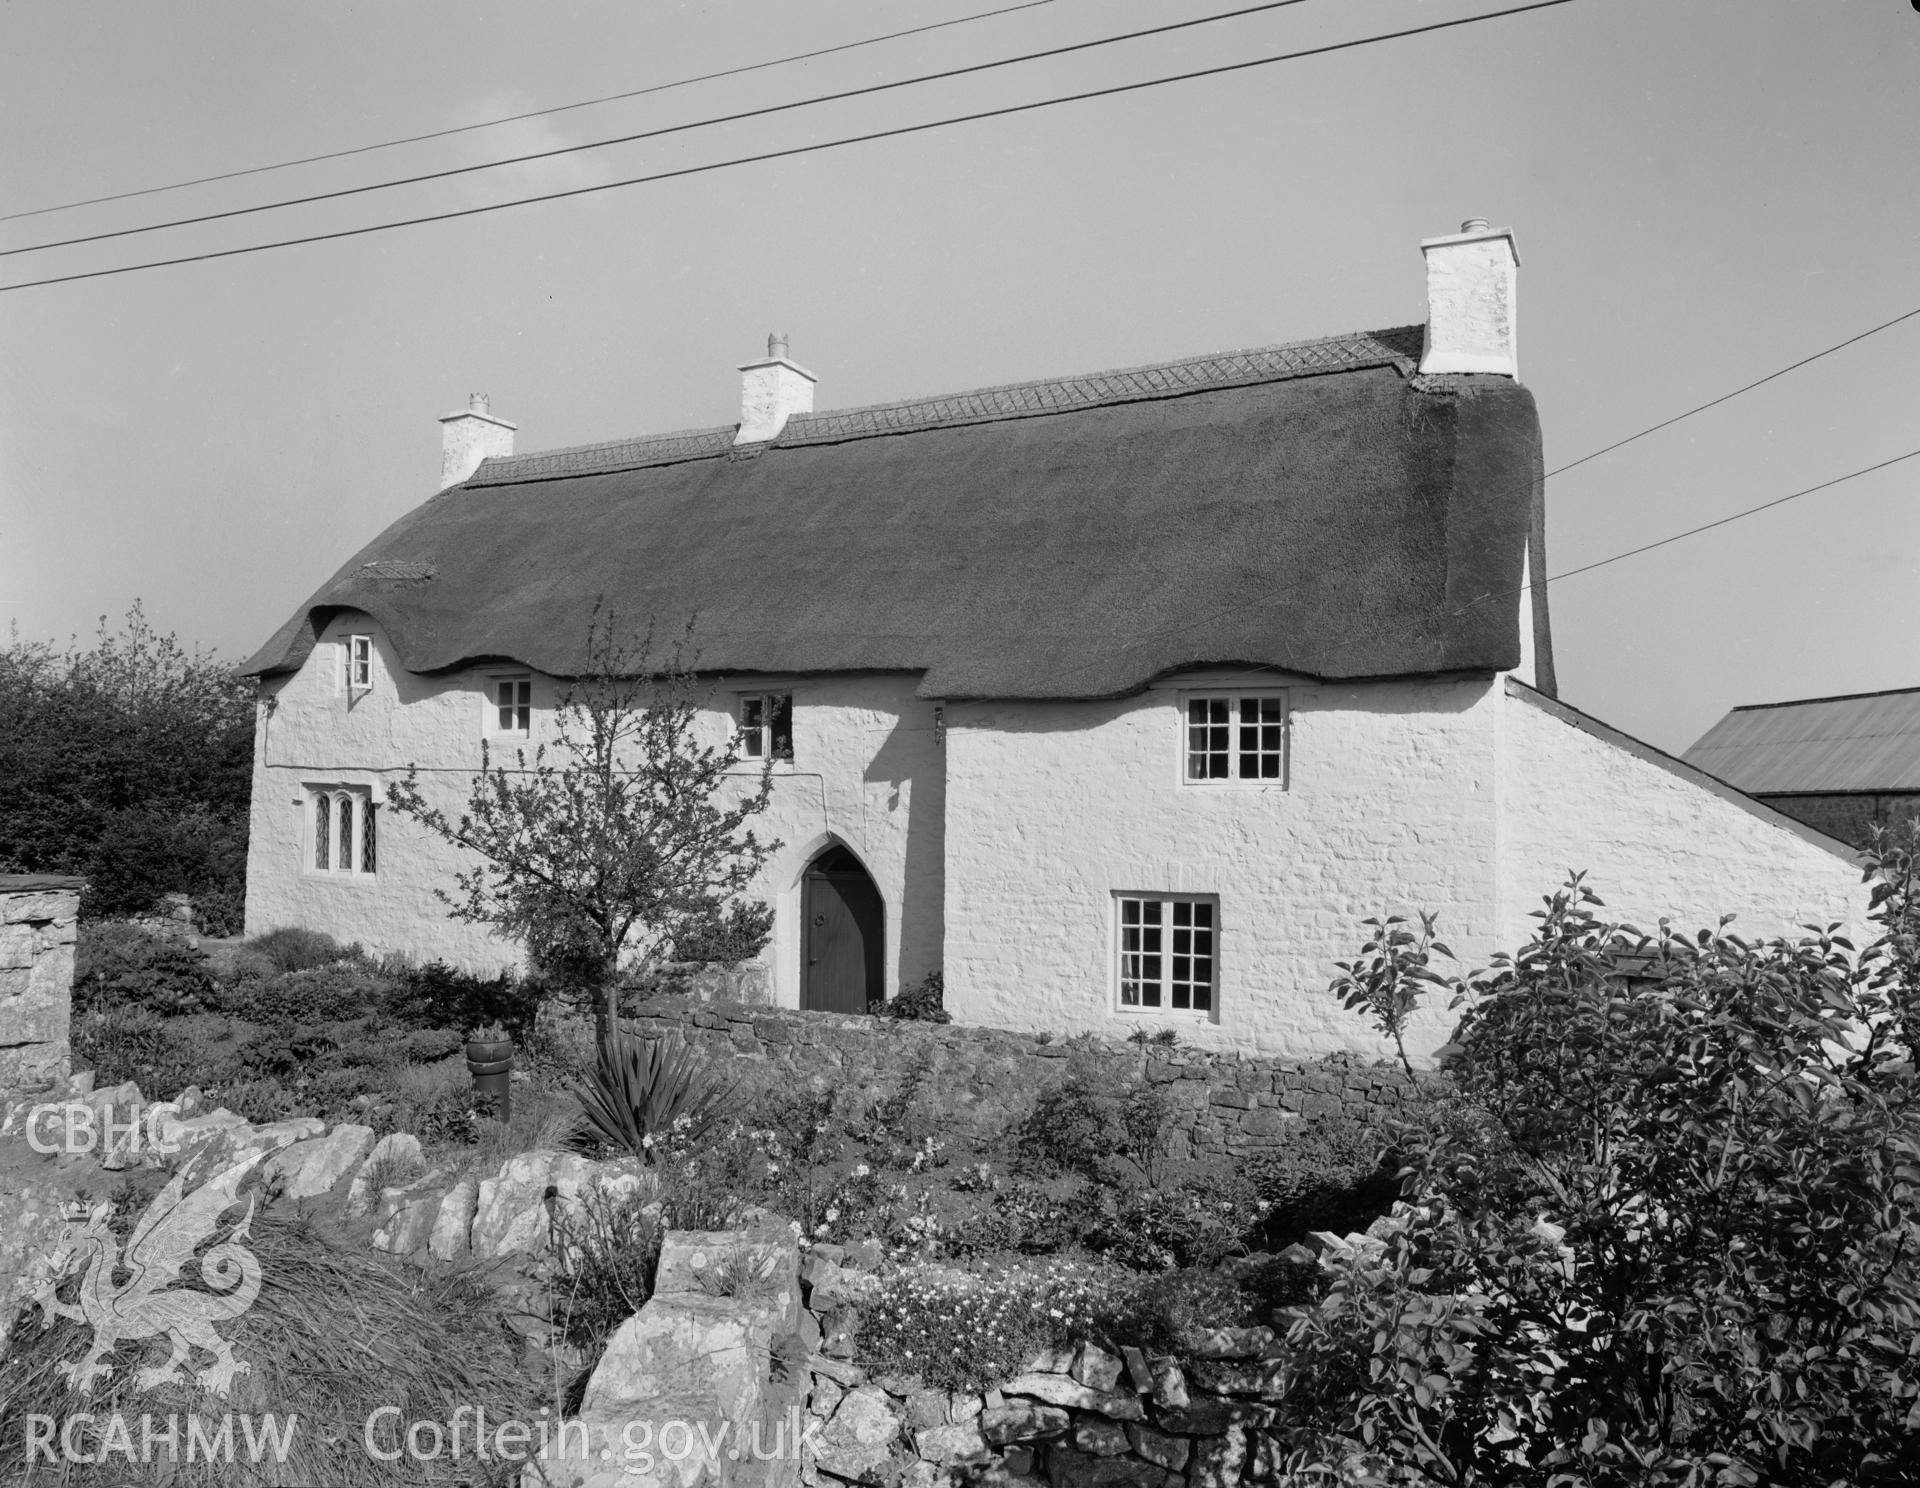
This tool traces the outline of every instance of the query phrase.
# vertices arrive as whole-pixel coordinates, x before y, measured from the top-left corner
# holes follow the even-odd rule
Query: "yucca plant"
[[[679,1039],[644,1038],[622,1033],[603,1045],[595,1069],[574,1091],[592,1131],[609,1144],[652,1162],[658,1142],[677,1125],[679,1141],[696,1142],[719,1118],[738,1086],[721,1084],[706,1065]]]

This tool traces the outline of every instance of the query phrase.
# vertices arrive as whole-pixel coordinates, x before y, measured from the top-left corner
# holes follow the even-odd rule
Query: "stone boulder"
[[[372,1247],[394,1254],[410,1255],[426,1247],[431,1237],[440,1207],[441,1195],[417,1198],[400,1206],[372,1236]]]
[[[462,1259],[470,1253],[470,1233],[477,1206],[478,1183],[471,1179],[464,1179],[457,1183],[441,1198],[436,1209],[427,1243],[428,1252],[435,1258],[445,1263]]]
[[[350,1184],[346,1208],[347,1217],[357,1217],[371,1212],[384,1190],[391,1186],[403,1186],[406,1181],[419,1175],[425,1165],[421,1144],[416,1136],[406,1133],[393,1133],[377,1141],[357,1169]]]
[[[295,1143],[273,1154],[262,1167],[270,1174],[285,1175],[285,1197],[295,1200],[316,1198],[326,1194],[359,1168],[374,1144],[374,1132],[365,1125],[340,1124],[324,1137]]]

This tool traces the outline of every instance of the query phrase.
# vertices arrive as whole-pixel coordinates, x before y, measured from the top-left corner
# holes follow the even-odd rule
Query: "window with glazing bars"
[[[1120,895],[1119,900],[1119,1000],[1123,1009],[1154,1009],[1209,1012],[1213,1008],[1216,953],[1216,906],[1211,899],[1168,896]]]
[[[495,681],[495,701],[497,713],[496,732],[530,734],[531,708],[531,684],[529,679],[503,678]]]
[[[1285,737],[1284,698],[1277,694],[1191,697],[1187,703],[1187,776],[1188,781],[1245,780],[1282,782],[1285,777]]]
[[[740,752],[745,758],[790,761],[794,758],[792,723],[792,695],[788,693],[745,695],[740,703]]]
[[[377,807],[368,791],[335,787],[311,788],[312,867],[322,873],[368,876],[375,874],[377,861]]]
[[[350,635],[346,639],[343,651],[344,677],[346,688],[350,692],[370,691],[372,682],[373,641],[371,635]]]

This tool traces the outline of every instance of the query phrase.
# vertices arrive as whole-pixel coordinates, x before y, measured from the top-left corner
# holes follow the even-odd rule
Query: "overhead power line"
[[[400,138],[132,190],[0,215],[3,222],[146,196],[364,154],[626,100],[836,54],[1052,4],[1056,0],[1026,0],[1016,4],[801,53],[621,92]]]
[[[1569,4],[1573,0],[1534,0],[1531,4],[1255,59],[902,126],[694,166],[405,219],[208,252],[63,275],[1,286],[0,293],[221,259],[471,217],[526,206],[818,152],[1068,104],[1121,95],[1155,87],[1226,74],[1446,30]]]
[[[1547,473],[1548,478],[1563,473],[1728,401],[1827,356],[1920,315],[1920,306],[1722,395],[1578,458]]]
[[[421,184],[599,149],[656,139],[680,133],[957,78],[1303,4],[1307,0],[1264,0],[1244,8],[989,61],[612,137],[355,186],[147,224],[0,250],[0,258],[133,236]]]
[[[1549,585],[1680,541],[1796,500],[1920,456],[1920,449],[1915,449],[1712,521],[1551,576],[1543,582]]]

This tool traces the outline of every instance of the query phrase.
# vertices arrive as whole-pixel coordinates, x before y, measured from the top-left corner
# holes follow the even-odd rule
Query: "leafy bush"
[[[1920,1083],[1910,1053],[1920,1035],[1920,928],[1914,861],[1905,849],[1876,858],[1869,870],[1880,939],[1860,953],[1827,932],[1754,946],[1720,930],[1648,940],[1598,917],[1599,901],[1578,878],[1549,900],[1534,940],[1471,979],[1452,1072],[1464,1096],[1485,1110],[1491,1136],[1440,1124],[1416,1162],[1417,1207],[1379,1255],[1358,1258],[1289,1328],[1294,1387],[1280,1408],[1295,1462],[1371,1458],[1382,1472],[1455,1482],[1558,1481],[1598,1485],[1910,1483],[1920,1474],[1920,1360],[1909,1344],[1920,1326]],[[1651,961],[1644,979],[1626,982],[1616,973],[1623,950]]]
[[[757,958],[771,938],[774,916],[770,906],[759,902],[742,900],[736,902],[723,913],[717,904],[709,903],[704,914],[677,931],[674,938],[671,959],[684,962],[711,963],[733,966]]]
[[[75,1012],[136,1007],[164,1016],[201,1010],[210,1005],[215,991],[204,956],[180,942],[121,921],[85,922],[78,931],[72,996]]]
[[[92,648],[65,651],[14,637],[0,645],[0,871],[78,873],[89,879],[80,910],[84,918],[146,911],[166,892],[190,894],[209,933],[231,933],[231,907],[243,886],[253,741],[254,686],[208,653],[189,653],[148,625],[136,602],[118,635],[101,629]]]
[[[145,1007],[133,1005],[100,1010],[75,1019],[70,1033],[74,1064],[94,1070],[97,1088],[106,1088],[130,1080],[152,1079],[155,1066],[169,1054],[165,1020]]]
[[[693,1144],[720,1118],[736,1087],[721,1087],[708,1067],[683,1042],[618,1034],[609,1042],[589,1077],[575,1092],[588,1123],[599,1139],[635,1156],[652,1160],[654,1147],[672,1131],[682,1144]]]
[[[201,805],[134,806],[103,817],[91,853],[81,870],[87,882],[82,895],[82,918],[138,914],[153,908],[168,893],[187,893],[196,926],[204,933],[221,937],[238,933],[243,915],[247,838],[245,822]]]
[[[1043,1175],[1071,1172],[1105,1182],[1133,1183],[1157,1181],[1172,1110],[1171,1097],[1161,1088],[1139,1081],[1119,1082],[1090,1066],[1071,1067],[1058,1083],[1042,1091],[1015,1134],[1019,1164],[1026,1172]]]
[[[1388,1160],[1389,1136],[1348,1114],[1303,1120],[1291,1128],[1284,1146],[1248,1159],[1241,1170],[1268,1206],[1261,1232],[1265,1249],[1277,1250],[1298,1241],[1311,1231],[1347,1232],[1361,1230],[1389,1208],[1399,1192],[1400,1182]]]
[[[951,1023],[951,1015],[946,1012],[943,1005],[944,989],[943,972],[936,970],[929,973],[917,983],[903,989],[898,996],[882,1003],[878,1010],[882,1016],[896,1019],[923,1021],[941,1024]]]
[[[436,961],[406,971],[393,993],[392,1004],[396,1015],[424,1027],[463,1031],[479,1025],[498,1024],[517,1042],[524,1041],[532,1028],[538,1005],[535,989],[507,974],[485,979]]]
[[[1251,1183],[1233,1176],[1195,1175],[1176,1185],[1133,1191],[1105,1189],[1100,1194],[1100,1217],[1088,1230],[1085,1244],[1132,1269],[1144,1271],[1162,1271],[1188,1267],[1210,1268],[1246,1247],[1247,1238],[1265,1210]]]
[[[307,970],[292,972],[267,980],[232,983],[222,990],[219,1006],[232,1016],[260,1024],[308,1024],[359,1018],[386,1007],[392,985],[379,974],[355,962],[341,961]]]
[[[297,927],[283,927],[249,939],[245,948],[266,958],[278,972],[299,972],[326,966],[343,959],[347,953],[333,938],[323,932]]]

